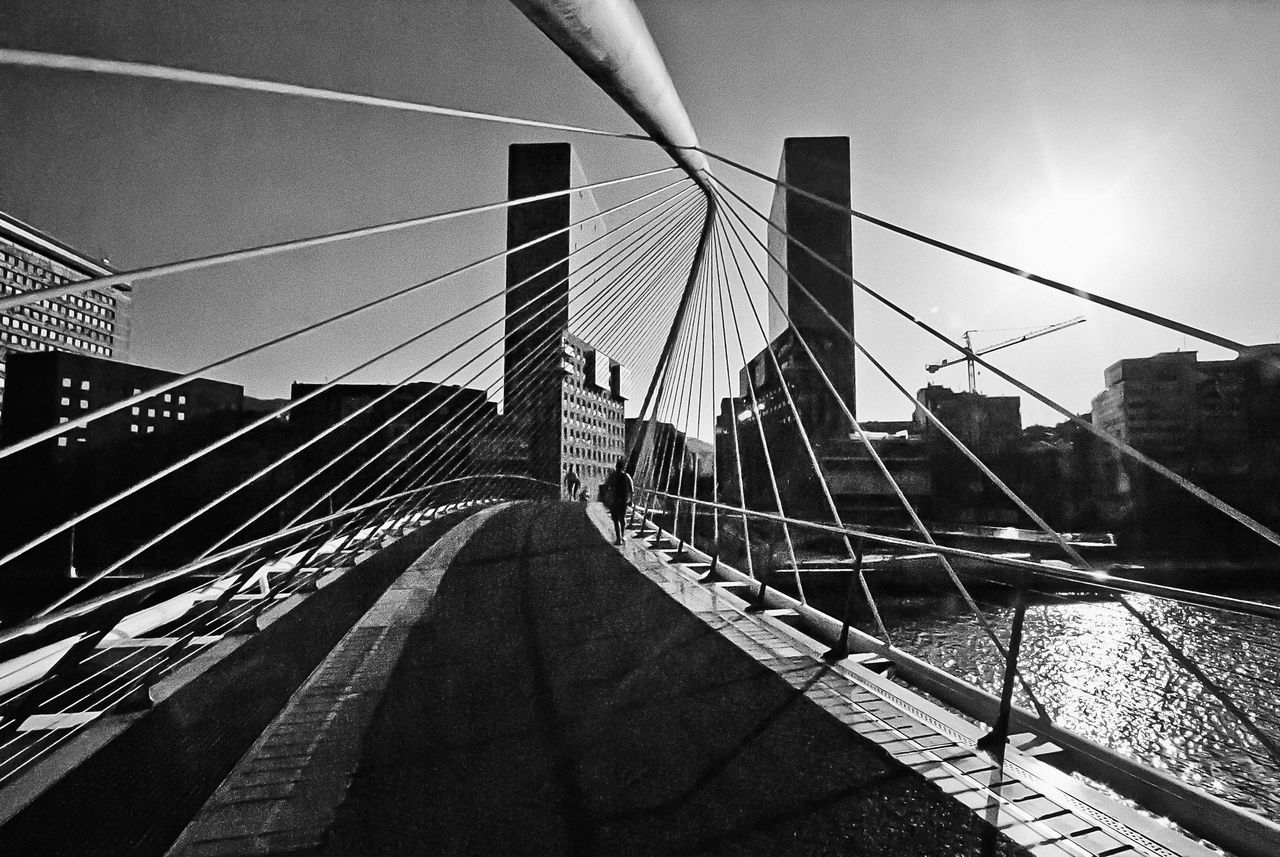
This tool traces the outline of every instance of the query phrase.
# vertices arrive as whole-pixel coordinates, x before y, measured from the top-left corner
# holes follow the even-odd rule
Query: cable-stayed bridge
[[[1241,781],[1275,782],[1279,733],[1268,698],[1274,680],[1245,668],[1225,672],[1182,642],[1186,625],[1242,627],[1265,664],[1276,605],[1131,577],[1088,562],[1085,538],[1059,532],[853,335],[852,296],[870,300],[1057,412],[1088,436],[1218,514],[1244,538],[1280,545],[1271,527],[952,340],[908,303],[854,277],[850,261],[797,224],[861,221],[979,265],[1250,357],[1252,349],[1212,331],[1033,273],[867,214],[804,170],[804,140],[778,178],[701,147],[642,21],[628,3],[518,1],[516,5],[637,120],[643,134],[612,131],[183,69],[0,48],[4,65],[138,78],[477,121],[663,148],[675,165],[611,178],[581,177],[566,143],[512,147],[508,197],[437,213],[5,293],[0,310],[26,327],[72,298],[124,285],[142,292],[166,277],[500,213],[508,225],[505,247],[202,365],[100,400],[99,387],[61,364],[70,412],[5,443],[0,461],[26,479],[113,419],[142,435],[194,398],[193,383],[239,360],[271,354],[323,328],[447,286],[483,266],[504,267],[507,280],[327,378],[97,494],[70,498],[61,519],[5,539],[0,566],[18,572],[81,558],[79,575],[49,601],[0,630],[0,841],[17,853],[416,853],[423,850],[668,853],[700,850],[1083,854],[1213,853],[1200,839],[1238,854],[1274,854],[1280,839],[1270,804],[1196,757],[1209,746],[1246,761]],[[857,419],[852,383],[854,355],[887,381],[1031,525],[1035,556],[947,539],[919,513],[906,464]],[[1198,735],[1148,735],[1151,744],[1182,742],[1177,763],[1105,741],[1072,706],[1107,704],[1107,682],[1143,687],[1109,717],[1136,717],[1161,699],[1129,658],[1094,664],[1083,646],[1068,673],[1029,668],[1045,627],[1031,614],[1064,591],[1086,592],[1195,690]],[[953,598],[995,673],[969,674],[899,645],[904,628],[882,605],[885,591],[926,565],[929,585]],[[634,482],[621,552],[600,499],[618,505],[612,469],[621,457]],[[420,361],[385,385],[353,384],[380,361],[411,354]],[[145,537],[110,540],[119,508],[150,510]],[[856,473],[877,480],[890,511],[852,501]],[[741,181],[766,182],[785,203],[766,213],[743,195]],[[690,438],[715,438],[715,456],[701,465]],[[18,360],[10,360],[6,415],[13,412]]]

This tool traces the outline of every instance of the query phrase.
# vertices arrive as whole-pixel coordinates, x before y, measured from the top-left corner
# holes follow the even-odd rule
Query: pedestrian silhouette
[[[611,515],[615,530],[615,545],[623,544],[623,524],[627,509],[632,497],[634,486],[631,476],[626,472],[626,459],[619,459],[615,468],[606,479],[602,498]]]

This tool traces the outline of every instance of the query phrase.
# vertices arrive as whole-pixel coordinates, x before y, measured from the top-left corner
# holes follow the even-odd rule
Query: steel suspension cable
[[[683,193],[693,189],[689,179],[679,179],[666,185],[606,210],[585,217],[576,222],[516,246],[482,258],[410,286],[334,314],[300,328],[199,367],[191,371],[118,401],[103,406],[4,447],[0,447],[0,458],[6,457],[36,444],[72,430],[83,427],[97,419],[141,403],[160,394],[174,389],[210,371],[368,310],[512,254],[534,246],[552,237],[572,230],[582,223],[622,209],[683,184],[688,185]]]
[[[727,416],[733,443],[735,469],[738,485],[739,501],[744,508],[748,505],[742,456],[738,412],[739,397],[734,395],[732,379],[729,366],[729,354],[724,320],[723,291],[718,280],[714,293],[720,297],[719,312],[725,379],[730,407]],[[754,562],[752,555],[748,516],[743,512],[741,516],[745,557],[748,577],[755,579]],[[723,233],[722,217],[717,219],[716,227],[718,235]],[[716,268],[723,273],[723,267]],[[719,242],[716,247],[719,253]],[[719,497],[714,501],[719,503]]]
[[[643,133],[611,131],[484,112],[465,110],[345,91],[299,85],[286,82],[216,73],[146,63],[95,58],[41,51],[4,48],[0,50],[0,65],[127,77],[206,86],[419,113],[621,139],[654,142],[653,138]]]
[[[391,396],[410,380],[426,371],[442,358],[437,358],[413,371],[383,393],[334,424],[295,448],[227,491],[184,519],[116,561],[55,602],[54,607],[71,599],[77,594],[102,579],[200,515],[344,425],[349,423]],[[668,203],[693,190],[692,186],[686,191],[660,203],[620,224],[621,229],[652,212],[659,211]],[[523,280],[518,286],[527,283],[561,263],[555,262]],[[431,394],[430,390],[388,420],[392,420],[418,404]],[[504,295],[500,292],[473,305],[468,310],[474,310]],[[385,424],[359,440],[341,455],[345,456]],[[569,255],[582,251],[603,238],[597,238],[573,250]],[[551,286],[537,297],[547,294],[557,286]]]
[[[417,423],[416,423],[408,429],[401,435],[402,437],[418,425],[419,425],[433,413],[457,395],[459,391],[455,391],[455,393],[451,394],[445,402],[443,402],[430,412],[419,419]],[[216,544],[209,549],[211,550],[216,549],[220,545],[224,543],[228,539],[233,536],[238,532],[244,529],[244,527],[251,523],[253,519],[252,519],[244,524],[243,524],[234,531],[226,536]],[[630,249],[624,251],[622,243],[613,247],[610,251],[618,254],[619,258],[625,260],[631,253]],[[535,300],[539,297],[541,297],[551,293],[553,291],[563,285],[565,281],[562,280],[557,283],[549,286],[539,295],[535,296]],[[592,260],[588,265],[594,264],[598,264],[602,267],[609,261],[607,255],[601,253],[601,255]],[[531,280],[535,277],[539,276],[546,271],[551,269],[555,267],[556,265],[561,264],[559,261],[548,266],[542,270],[526,278],[523,282],[527,282]],[[640,238],[636,246],[639,247],[644,247],[643,242],[647,240],[648,236],[647,234],[643,234],[641,240]],[[588,291],[601,281],[601,277],[597,277],[597,279],[587,286]],[[544,313],[552,307],[549,306],[542,309],[535,313],[535,317],[540,315]],[[366,466],[376,460],[377,456],[373,456],[375,457],[370,458],[363,464],[360,466],[362,467]],[[304,514],[312,508],[314,508],[318,503],[323,501],[324,497],[323,497],[315,504],[314,504],[302,513],[301,514]],[[429,435],[419,444],[419,448],[428,441],[433,435]],[[386,424],[389,423],[399,416],[399,413],[389,418]],[[527,355],[522,362],[530,361],[533,355]],[[457,370],[455,370],[455,373],[451,374],[450,378],[459,371],[468,364],[465,364]],[[302,486],[295,486],[295,489],[291,489],[286,495],[293,493],[296,488]],[[501,359],[501,355],[492,362],[494,363],[488,364],[491,366],[495,364],[497,359]],[[308,477],[306,481],[310,481],[311,478],[319,474],[313,474],[312,477]],[[476,377],[484,373],[482,372],[486,370],[481,370],[481,372],[477,373]],[[336,488],[327,493],[331,494],[338,489]],[[321,468],[321,470],[326,469],[330,465],[326,464],[324,468]],[[531,324],[532,320],[526,322],[526,324]],[[585,249],[586,244],[583,248],[578,249]],[[374,429],[375,433],[378,429]],[[341,485],[337,486],[341,488]],[[299,518],[294,518],[296,520]],[[412,407],[413,405],[408,406]],[[630,238],[631,236],[627,236]],[[486,369],[490,367],[486,367]],[[345,484],[345,482],[341,484]],[[403,413],[404,411],[400,412]]]
[[[640,422],[644,420],[645,405],[652,404],[648,421],[650,442],[649,465],[647,469],[649,484],[656,484],[662,461],[660,451],[663,441],[656,433],[659,410],[664,400],[668,383],[672,372],[673,360],[676,356],[676,346],[680,340],[683,331],[689,322],[688,312],[676,320],[677,326],[669,340],[664,354],[655,370],[660,376],[657,380],[656,394],[652,400],[643,404],[639,418]],[[696,279],[688,282],[682,296],[687,305],[687,298],[691,293],[690,289],[696,285]],[[638,431],[633,443],[640,442],[640,432]]]
[[[679,232],[679,228],[683,223],[687,223],[688,221],[684,219],[680,220],[682,221],[677,221],[674,228],[671,231],[672,234],[676,234]],[[376,485],[376,481],[372,483],[364,489],[361,493],[357,495],[357,499],[370,491]],[[400,480],[398,479],[392,483],[391,484],[388,488],[387,490],[390,490],[395,487],[395,486]],[[612,284],[610,284],[609,288],[612,289],[618,284],[616,282]],[[632,263],[633,265],[637,264],[644,259],[643,258],[642,256],[641,259],[636,261]],[[412,451],[410,451],[411,452],[406,455],[412,454]],[[419,444],[420,447],[423,444]],[[401,460],[404,461],[403,457]],[[546,309],[545,307],[544,310]]]
[[[701,331],[705,321],[706,301],[708,290],[708,266],[703,266],[698,275],[696,305],[693,324],[689,332],[685,365],[687,373],[682,383],[683,412],[678,418],[673,411],[672,422],[674,428],[677,419],[682,420],[684,427],[684,440],[680,444],[679,453],[675,451],[676,440],[674,431],[672,437],[672,448],[668,460],[667,484],[670,484],[670,467],[677,466],[676,491],[677,498],[682,495],[685,470],[685,461],[690,433],[689,414],[693,397],[693,370],[701,343]],[[679,541],[679,522],[682,500],[676,500],[672,521],[672,534]]]
[[[309,401],[335,386],[343,379],[404,348],[474,310],[473,306],[422,332],[416,334],[374,357],[343,373],[300,398],[287,403],[280,408],[209,444],[201,449],[162,469],[41,535],[11,551],[0,559],[0,566],[27,551],[148,485],[215,450]],[[496,299],[500,294],[490,299]]]
[[[673,228],[669,231],[668,236],[665,240],[670,241],[672,236],[678,236],[682,226],[689,222],[689,218],[682,218],[674,223]],[[645,257],[642,255],[630,263],[633,270],[644,261]],[[629,257],[625,255],[620,259],[624,261]],[[617,283],[610,286],[611,289],[617,286]],[[651,248],[645,248],[647,253]]]
[[[769,484],[778,515],[782,518],[786,514],[777,480],[776,467],[764,427],[765,413],[759,404],[754,374],[750,369],[750,362],[746,354],[738,320],[739,316],[731,287],[728,285],[726,276],[727,303],[732,317],[732,323],[727,322],[723,316],[725,301],[721,302],[721,316],[722,335],[728,326],[734,330],[739,354],[745,368],[746,388],[749,398],[769,480]],[[799,599],[802,604],[808,604],[799,572],[797,557],[789,526],[784,521],[782,525],[784,539]],[[762,577],[763,584],[760,593],[761,598],[768,583],[767,577]],[[765,350],[771,350],[771,345],[766,339]],[[769,571],[772,571],[772,559],[769,564]],[[785,379],[781,379],[781,383],[785,384]]]
[[[686,314],[674,344],[674,367],[673,377],[675,382],[674,401],[670,398],[666,399],[670,431],[666,433],[665,452],[657,461],[658,469],[654,474],[657,483],[669,489],[672,462],[675,452],[677,429],[675,425],[675,411],[684,389],[685,373],[690,349],[689,331],[696,323],[697,313],[701,298],[702,270],[695,275],[692,294],[693,314]],[[656,401],[659,406],[665,401],[661,395]],[[658,438],[655,436],[655,452],[659,447]],[[673,516],[673,535],[675,529]]]

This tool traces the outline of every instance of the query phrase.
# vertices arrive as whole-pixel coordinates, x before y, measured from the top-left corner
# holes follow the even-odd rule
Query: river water
[[[1249,717],[1265,739],[1280,747],[1280,635],[1275,622],[1143,596],[1129,596],[1129,604],[1203,672],[1204,682],[1183,666],[1165,643],[1119,602],[1083,595],[1033,595],[1026,616],[1020,667],[1056,723],[1098,743],[1160,769],[1231,802],[1280,822],[1280,767],[1257,736],[1234,716],[1218,694],[1224,694]],[[876,598],[895,645],[998,695],[1003,675],[1003,660],[960,597],[902,596]],[[1013,610],[1011,604],[991,601],[999,594],[987,596],[979,603],[1001,642],[1008,640]],[[809,597],[816,607],[839,617],[844,594],[815,589]],[[1280,605],[1280,590],[1231,594]],[[864,609],[855,624],[874,635]],[[1018,704],[1031,708],[1019,689]]]

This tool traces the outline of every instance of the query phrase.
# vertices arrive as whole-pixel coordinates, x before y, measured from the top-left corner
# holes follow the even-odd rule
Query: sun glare
[[[1021,251],[1030,270],[1037,272],[1080,272],[1105,263],[1119,246],[1123,232],[1123,220],[1114,202],[1104,194],[1091,194],[1056,191],[1035,205],[1024,219],[1023,236]]]

